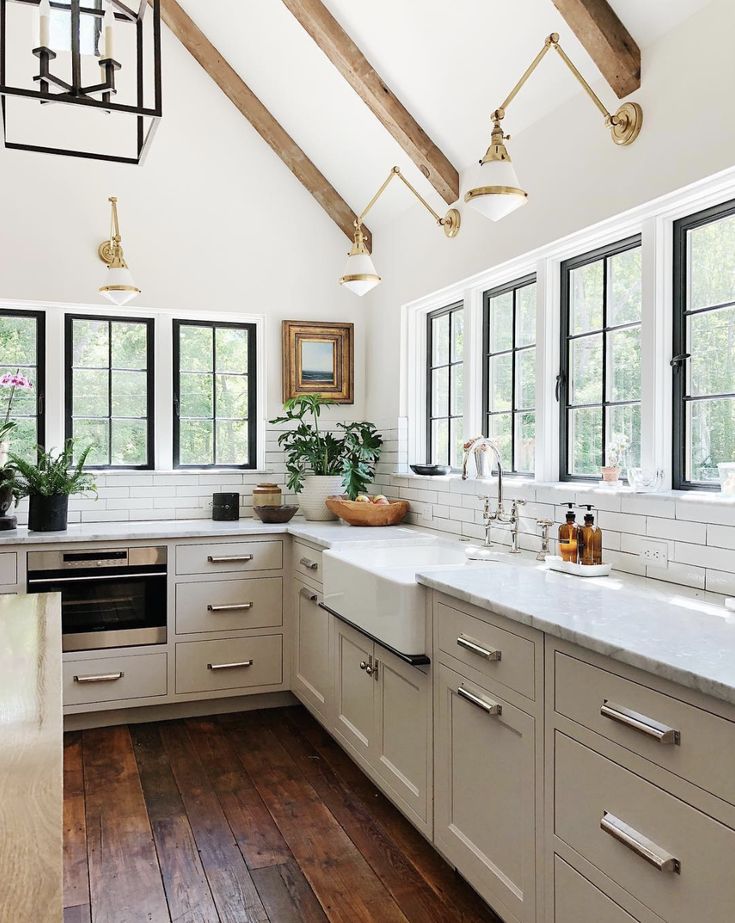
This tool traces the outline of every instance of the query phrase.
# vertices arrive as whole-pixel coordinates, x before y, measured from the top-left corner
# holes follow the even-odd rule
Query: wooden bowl
[[[280,505],[276,506],[254,506],[253,510],[255,514],[263,523],[272,524],[279,524],[289,522],[300,508],[296,505]]]
[[[352,501],[336,496],[326,498],[326,506],[341,519],[351,525],[358,526],[391,526],[400,523],[408,513],[409,507],[408,501],[403,500],[391,501],[387,504],[380,504]]]

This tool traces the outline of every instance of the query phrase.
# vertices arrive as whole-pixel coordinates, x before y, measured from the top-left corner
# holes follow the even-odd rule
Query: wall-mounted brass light
[[[100,293],[114,304],[120,306],[125,304],[138,295],[140,291],[135,284],[131,273],[124,258],[121,240],[117,208],[117,198],[113,196],[108,199],[111,204],[111,225],[110,238],[99,245],[98,254],[101,260],[107,264],[108,270],[108,277],[105,283],[99,289]]]
[[[499,108],[492,113],[493,127],[490,146],[471,179],[469,190],[464,194],[464,200],[482,214],[495,221],[500,219],[527,202],[527,193],[521,188],[505,144],[511,137],[503,133],[501,122],[505,116],[507,108],[550,49],[554,48],[601,112],[614,142],[619,145],[629,145],[637,138],[642,126],[643,113],[639,104],[632,102],[624,102],[614,114],[610,113],[559,44],[559,35],[555,32],[547,38],[543,47]]]
[[[436,212],[403,175],[398,166],[394,166],[387,178],[355,221],[354,243],[348,255],[345,271],[338,283],[361,297],[381,282],[381,278],[377,273],[366,245],[362,228],[362,223],[370,210],[380,197],[393,178],[397,176],[434,218],[437,224],[443,228],[447,237],[452,238],[458,234],[461,222],[459,210],[451,208],[443,218]]]

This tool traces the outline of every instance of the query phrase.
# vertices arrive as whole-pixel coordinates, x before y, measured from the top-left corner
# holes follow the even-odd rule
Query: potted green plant
[[[17,521],[15,516],[8,515],[8,511],[13,503],[17,502],[19,491],[19,485],[17,477],[17,470],[12,463],[0,464],[0,531],[8,531],[16,528]]]
[[[10,416],[14,399],[17,390],[29,391],[34,387],[29,379],[20,374],[19,367],[15,373],[7,372],[0,377],[0,388],[11,390],[8,397],[4,420],[0,424],[0,465],[5,465],[8,459],[9,449],[8,437],[18,424],[14,421],[10,420]]]
[[[74,462],[74,442],[70,438],[59,452],[39,450],[38,461],[34,464],[16,455],[11,455],[11,462],[18,470],[18,495],[29,497],[29,530],[37,532],[63,531],[67,529],[69,495],[91,491],[97,493],[94,477],[83,469],[92,445],[83,450]]]
[[[271,420],[271,424],[296,424],[278,436],[278,444],[285,452],[289,488],[299,495],[301,508],[307,520],[329,520],[337,517],[327,509],[324,502],[327,497],[345,492],[353,501],[374,478],[376,465],[380,457],[383,438],[371,422],[337,423],[338,433],[319,430],[319,419],[323,408],[336,402],[317,394],[293,398],[285,403],[283,415]]]

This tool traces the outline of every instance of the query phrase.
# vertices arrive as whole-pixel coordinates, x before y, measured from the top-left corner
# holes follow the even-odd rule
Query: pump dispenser
[[[579,531],[579,563],[582,565],[598,565],[602,564],[602,533],[599,527],[595,525],[591,505],[586,505],[587,512],[584,517],[584,524]]]
[[[579,538],[580,528],[576,523],[576,515],[573,508],[574,504],[570,502],[566,504],[568,508],[566,515],[566,522],[559,527],[558,536],[559,553],[564,561],[573,563],[577,563],[578,557]]]

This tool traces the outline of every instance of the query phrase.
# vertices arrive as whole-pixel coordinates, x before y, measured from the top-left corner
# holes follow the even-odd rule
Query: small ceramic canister
[[[253,505],[261,507],[264,506],[281,506],[283,503],[282,491],[279,485],[272,483],[262,483],[253,488]]]

